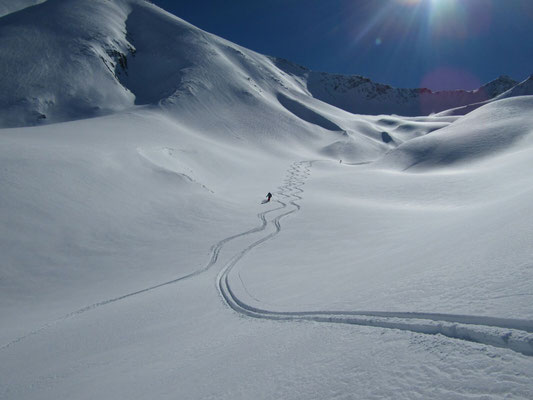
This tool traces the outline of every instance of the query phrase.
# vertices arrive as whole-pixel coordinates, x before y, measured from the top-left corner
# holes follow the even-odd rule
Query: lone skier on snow
[[[270,202],[271,198],[272,198],[272,194],[270,192],[266,195],[266,199],[264,199],[261,203],[261,204],[265,204],[269,202]]]

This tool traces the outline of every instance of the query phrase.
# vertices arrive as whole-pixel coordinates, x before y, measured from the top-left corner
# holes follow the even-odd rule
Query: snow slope
[[[295,157],[338,157],[355,162],[377,157],[396,144],[383,141],[383,124],[370,118],[353,118],[350,114],[317,101],[304,103],[308,98],[297,88],[279,94],[280,83],[268,58],[252,52],[245,54],[237,46],[208,34],[144,2],[88,2],[46,1],[12,16],[19,18],[50,12],[51,19],[71,21],[64,25],[86,36],[85,25],[107,23],[102,14],[114,19],[111,26],[119,37],[121,19],[128,30],[129,42],[122,45],[137,49],[121,79],[131,90],[126,91],[118,81],[108,84],[115,77],[104,67],[95,70],[94,77],[99,83],[91,87],[97,92],[128,93],[138,104],[158,100],[159,106],[128,106],[124,112],[105,117],[42,126],[31,130],[5,129],[2,136],[2,247],[4,280],[0,281],[3,308],[0,313],[24,320],[30,314],[40,322],[114,295],[117,290],[124,293],[135,291],[138,287],[171,280],[177,275],[190,273],[215,239],[236,228],[227,222],[245,211],[277,183],[277,178]],[[60,75],[52,67],[43,71],[54,77],[52,89],[58,91],[67,84],[77,89],[86,83],[80,71],[74,69]],[[390,133],[398,142],[447,125],[451,119],[443,118],[441,122],[419,126],[405,135]],[[66,96],[61,102],[50,105],[50,116],[72,115],[73,105]],[[10,338],[26,330],[22,325],[10,324],[4,333]],[[173,260],[176,253],[187,253],[176,272]],[[157,59],[160,70],[156,76],[145,67]],[[180,60],[195,67],[171,73]],[[187,234],[193,228],[207,239],[207,243]],[[30,79],[21,90],[33,92],[33,83]],[[63,34],[62,41],[78,43],[78,39]],[[97,62],[95,55],[85,56],[83,63]],[[21,117],[31,116],[33,111],[21,107]],[[58,60],[65,54],[58,44],[55,48]],[[218,230],[206,233],[217,220]],[[7,75],[15,69],[6,65]],[[158,76],[160,83],[149,81]]]
[[[360,166],[349,166],[323,161],[313,163],[303,196],[306,204],[282,235],[256,251],[253,263],[241,263],[229,280],[238,296],[253,306],[279,310],[325,310],[356,311],[427,312],[517,318],[531,321],[531,238],[530,198],[533,188],[530,177],[532,143],[531,96],[496,102],[482,108],[446,128],[403,144],[376,162]],[[303,250],[292,254],[289,248],[295,246]]]
[[[490,103],[470,113],[453,124],[433,134],[418,138],[409,142],[386,155],[380,163],[402,169],[420,169],[435,166],[455,165],[464,162],[471,162],[481,158],[492,156],[505,151],[511,151],[529,147],[532,143],[533,128],[530,112],[533,106],[533,96],[523,96]]]
[[[0,98],[0,124],[7,127],[33,125],[42,121],[53,122],[83,118],[126,108],[133,104],[134,97],[115,80],[113,54],[126,52],[128,47],[125,37],[124,26],[127,10],[120,2],[71,0],[71,1],[51,0],[0,18],[0,33],[2,40],[0,47],[0,67],[3,72],[0,78],[1,93]]]
[[[501,99],[519,96],[524,96],[533,95],[533,75],[532,75],[522,82],[514,86],[500,95],[495,98],[497,99]]]
[[[0,19],[0,28],[12,44],[25,38],[24,30],[40,33],[16,54],[23,59],[38,59],[43,67],[32,72],[23,68],[15,92],[33,101],[12,105],[9,95],[3,94],[9,113],[2,105],[3,125],[34,124],[35,109],[46,114],[48,125],[0,129],[0,399],[112,399],[226,399],[511,398],[533,398],[532,234],[531,204],[531,96],[497,100],[466,116],[357,116],[311,96],[302,78],[279,70],[274,60],[208,34],[144,1],[51,0]],[[1,71],[16,81],[19,72],[7,61]],[[268,190],[275,194],[271,204],[259,204]],[[40,74],[51,84],[40,86],[33,76]],[[63,74],[49,67],[61,62]],[[55,99],[39,109],[43,98]]]
[[[18,1],[10,0],[0,0],[0,17],[20,10],[30,6],[44,2],[45,0],[16,0]]]

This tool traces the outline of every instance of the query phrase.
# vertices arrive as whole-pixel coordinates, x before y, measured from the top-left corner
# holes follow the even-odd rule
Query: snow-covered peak
[[[427,88],[395,88],[389,85],[374,82],[369,78],[357,75],[344,75],[313,71],[283,59],[273,59],[277,66],[289,74],[299,78],[311,95],[321,100],[352,113],[377,115],[378,114],[396,114],[412,116],[429,114],[460,106],[488,100],[505,92],[518,83],[507,76],[502,76],[484,85],[478,89],[469,91],[465,90],[441,91],[434,92]]]
[[[530,75],[529,77],[515,86],[498,96],[497,98],[500,99],[519,96],[533,95],[533,75]]]
[[[92,0],[50,0],[0,18],[0,71],[0,126],[16,126],[31,125],[41,122],[51,122],[77,119],[122,109],[133,104],[133,96],[118,83],[115,74],[116,65],[121,59],[121,55],[129,50],[124,22],[129,12],[127,3],[120,1]]]
[[[0,18],[0,127],[24,126],[79,119],[121,111],[139,105],[155,105],[167,107],[170,113],[183,117],[183,113],[201,108],[213,112],[239,103],[252,108],[261,105],[286,112],[287,103],[278,100],[297,97],[300,102],[313,104],[318,100],[345,111],[358,114],[394,114],[410,116],[424,115],[456,107],[485,101],[510,89],[517,83],[503,76],[475,91],[460,91],[433,92],[428,89],[398,89],[357,75],[349,76],[312,71],[289,61],[264,56],[203,31],[144,0],[49,0],[27,8],[38,0],[22,0],[13,3],[0,0],[0,6],[10,4],[10,10],[21,10]]]
[[[484,85],[479,89],[485,92],[489,98],[493,98],[503,93],[513,87],[517,85],[519,82],[513,79],[506,75],[502,75],[494,80],[489,82]]]
[[[0,71],[0,126],[21,126],[78,119],[120,111],[137,105],[154,104],[171,105],[177,111],[191,106],[191,101],[202,107],[225,106],[234,102],[250,104],[255,100],[265,96],[275,99],[278,91],[295,85],[266,57],[205,32],[143,0],[51,0],[0,19]]]

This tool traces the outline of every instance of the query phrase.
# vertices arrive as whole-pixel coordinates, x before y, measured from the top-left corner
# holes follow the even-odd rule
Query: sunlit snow
[[[519,84],[504,76],[484,87],[484,91],[427,93],[432,109],[422,116],[423,91],[391,88],[360,78],[316,73],[281,59],[263,56],[205,32],[141,0],[49,0],[0,5],[0,114],[0,399],[370,399],[533,398],[533,179],[533,102],[531,78]],[[260,204],[268,192],[275,194],[269,203]]]

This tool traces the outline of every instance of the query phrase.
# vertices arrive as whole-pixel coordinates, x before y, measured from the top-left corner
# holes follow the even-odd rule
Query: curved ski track
[[[296,202],[302,200],[303,187],[314,161],[301,161],[292,163],[288,170],[286,178],[276,194],[285,198],[284,201],[275,200],[281,206],[256,214],[261,221],[260,225],[247,231],[224,238],[212,246],[209,262],[203,267],[187,275],[127,294],[90,305],[65,315],[0,347],[1,351],[29,337],[40,333],[70,318],[94,309],[194,277],[212,268],[218,260],[220,251],[229,242],[235,239],[266,230],[269,222],[274,225],[274,231],[251,244],[235,255],[221,270],[217,277],[216,284],[219,292],[225,303],[231,308],[242,315],[262,319],[296,321],[310,321],[328,323],[338,323],[386,328],[429,334],[441,334],[451,338],[465,340],[510,349],[528,356],[533,356],[533,321],[529,320],[479,316],[430,313],[373,311],[275,311],[261,309],[247,304],[236,296],[229,283],[229,276],[234,266],[248,253],[256,247],[278,235],[281,230],[281,219],[300,210],[301,206]],[[283,212],[267,222],[267,215],[276,211]]]
[[[459,339],[509,349],[533,357],[533,321],[528,320],[493,317],[436,313],[365,311],[275,311],[258,308],[248,304],[237,297],[231,287],[229,277],[234,266],[248,253],[256,247],[269,240],[281,232],[281,219],[300,210],[301,206],[297,203],[304,192],[302,188],[309,174],[313,161],[294,162],[289,169],[283,186],[279,187],[278,194],[286,198],[288,204],[292,206],[290,210],[277,215],[272,221],[275,227],[275,231],[251,244],[233,257],[223,268],[217,278],[217,286],[220,294],[227,305],[240,314],[251,317],[262,319],[296,321],[309,321],[329,323],[339,323],[395,329],[427,334],[439,334],[455,339]],[[284,209],[288,206],[282,203]]]
[[[211,256],[208,263],[203,267],[186,275],[155,285],[117,297],[98,302],[82,308],[65,315],[36,329],[1,346],[0,351],[1,351],[29,337],[40,333],[70,318],[109,304],[116,302],[169,285],[191,278],[207,271],[218,261],[219,254],[223,247],[229,242],[235,239],[265,230],[267,226],[267,222],[266,215],[270,213],[285,208],[286,204],[280,201],[275,201],[282,206],[262,212],[257,215],[261,222],[259,226],[244,232],[230,236],[219,241],[210,250]]]

